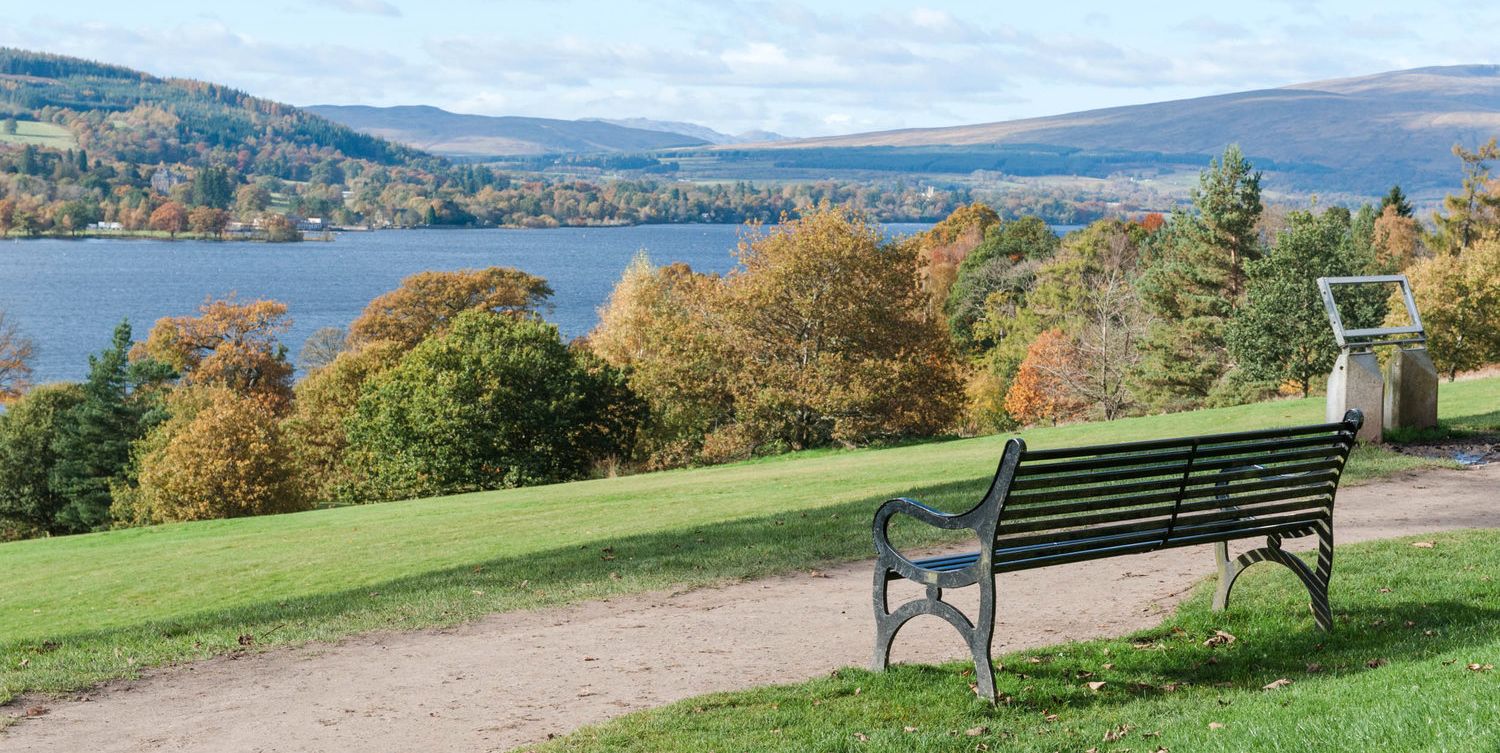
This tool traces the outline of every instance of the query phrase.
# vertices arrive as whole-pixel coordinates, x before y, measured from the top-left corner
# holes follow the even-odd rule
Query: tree
[[[598,363],[584,351],[569,350],[560,340],[555,327],[537,320],[468,310],[454,318],[445,332],[419,344],[393,369],[366,383],[348,428],[352,462],[369,481],[369,501],[556,482],[584,477],[595,461],[628,451],[639,412],[618,371]]]
[[[942,323],[927,316],[927,298],[915,284],[915,254],[904,245],[884,243],[882,230],[864,216],[834,208],[811,213],[741,243],[738,256],[741,267],[725,278],[720,317],[737,366],[733,383],[738,453],[769,444],[798,449],[835,442],[854,444],[890,437],[932,435],[954,424],[960,408],[960,376]]]
[[[188,219],[189,226],[194,232],[204,235],[211,235],[221,238],[228,223],[229,217],[228,213],[224,210],[206,206],[199,206],[194,208],[189,212]]]
[[[82,386],[82,399],[71,411],[55,441],[57,460],[50,476],[51,489],[66,501],[55,517],[59,528],[73,533],[107,528],[111,521],[112,488],[126,482],[131,456],[131,445],[162,418],[156,398],[160,392],[154,388],[171,376],[170,367],[148,358],[130,362],[131,328],[124,320],[115,329],[111,348],[89,358],[90,374]]]
[[[54,440],[62,431],[72,412],[83,400],[82,388],[73,384],[50,384],[38,387],[10,405],[0,416],[0,520],[23,532],[32,534],[63,533],[67,531],[56,524],[57,515],[67,500],[53,489],[50,476],[59,459]]]
[[[1200,404],[1214,392],[1230,367],[1223,335],[1226,323],[1240,303],[1244,284],[1244,263],[1262,255],[1255,227],[1263,209],[1259,197],[1260,172],[1253,173],[1238,148],[1233,146],[1202,175],[1194,196],[1194,213],[1175,212],[1169,224],[1149,237],[1148,264],[1136,285],[1146,310],[1153,322],[1143,341],[1143,359],[1138,372],[1143,394],[1150,394],[1159,408],[1182,408]]]
[[[287,242],[299,242],[303,240],[303,235],[293,222],[282,214],[268,213],[262,217],[262,228],[265,234],[265,241],[278,243]]]
[[[1045,331],[1032,342],[1006,394],[1005,407],[1008,414],[1021,424],[1033,424],[1045,421],[1056,421],[1072,417],[1083,407],[1071,400],[1057,374],[1075,368],[1067,363],[1075,354],[1068,337],[1060,328]]]
[[[102,211],[99,205],[91,200],[72,200],[64,203],[58,211],[55,219],[63,229],[72,234],[87,228],[89,224],[97,222],[102,218]]]
[[[291,398],[291,366],[279,337],[291,327],[285,303],[263,299],[242,304],[232,298],[205,301],[196,317],[165,317],[156,321],[140,353],[168,365],[181,375],[185,384],[222,386],[242,395],[261,398],[274,412],[284,410]]]
[[[695,273],[684,263],[654,269],[643,252],[628,266],[600,314],[600,322],[587,339],[590,349],[610,364],[625,371],[632,391],[647,403],[650,415],[638,433],[638,455],[651,470],[686,465],[699,459],[707,436],[732,422],[733,404],[730,386],[733,376],[729,352],[714,310],[720,280],[715,276]]]
[[[1461,160],[1464,174],[1461,194],[1446,196],[1443,203],[1446,214],[1439,212],[1433,215],[1440,247],[1450,254],[1462,253],[1480,238],[1493,234],[1500,221],[1496,214],[1500,211],[1500,197],[1489,189],[1489,162],[1500,157],[1500,148],[1497,144],[1497,138],[1493,138],[1473,151],[1466,150],[1459,143],[1452,146],[1452,153]]]
[[[12,198],[0,199],[0,239],[7,237],[10,230],[16,227],[17,201]]]
[[[345,349],[347,334],[342,327],[322,327],[312,333],[303,344],[298,356],[298,365],[305,374],[310,374],[332,363]]]
[[[149,222],[150,227],[155,230],[168,232],[170,237],[174,239],[177,233],[185,231],[188,226],[188,216],[185,207],[179,203],[172,200],[161,205],[151,214]]]
[[[283,421],[283,432],[299,477],[306,485],[312,498],[318,501],[352,503],[360,501],[359,473],[351,464],[348,455],[348,426],[366,382],[398,365],[406,349],[393,342],[374,342],[357,349],[340,351],[327,365],[313,370],[296,384],[291,414]]]
[[[950,331],[959,347],[970,352],[981,351],[992,347],[995,343],[975,338],[974,325],[984,316],[986,303],[994,293],[1003,292],[1015,300],[1022,300],[1038,265],[1055,253],[1062,240],[1039,218],[1030,216],[1003,223],[991,229],[983,242],[963,259],[943,307]]]
[[[1394,209],[1394,214],[1406,218],[1412,218],[1414,214],[1412,206],[1399,185],[1393,185],[1387,195],[1382,199],[1379,210],[1382,214],[1388,209]]]
[[[4,405],[21,396],[27,387],[32,372],[30,363],[35,351],[32,341],[22,335],[17,326],[7,321],[7,317],[4,311],[0,311],[0,405]]]
[[[1429,340],[1426,345],[1437,369],[1452,381],[1460,372],[1500,361],[1500,239],[1490,238],[1478,242],[1461,256],[1440,255],[1419,261],[1406,272]],[[1393,294],[1387,326],[1406,325],[1404,301],[1398,299],[1399,294]]]
[[[986,239],[987,233],[1001,223],[999,217],[993,209],[981,203],[974,203],[957,209],[927,231],[913,237],[910,241],[915,245],[920,285],[929,297],[929,312],[931,316],[940,317],[961,262]]]
[[[1396,205],[1387,205],[1374,223],[1371,241],[1377,260],[1376,268],[1382,273],[1396,273],[1406,269],[1423,253],[1421,228],[1416,220],[1409,215],[1402,215]]]
[[[137,524],[228,518],[309,510],[311,503],[294,469],[274,413],[264,402],[221,387],[193,386],[176,389],[167,403],[172,417],[153,430],[142,443],[138,486],[131,497],[127,520]]]
[[[251,218],[260,215],[271,204],[271,197],[268,191],[261,185],[243,185],[236,191],[235,202],[236,213],[242,218]]]
[[[1316,216],[1308,212],[1293,212],[1268,256],[1249,265],[1249,286],[1246,302],[1229,322],[1225,337],[1228,350],[1242,370],[1252,378],[1280,384],[1290,382],[1306,397],[1316,381],[1326,376],[1339,352],[1330,332],[1327,315],[1316,282],[1318,277],[1366,275],[1375,262],[1352,241],[1348,212],[1330,210]],[[1340,295],[1341,312],[1350,327],[1371,326],[1385,317],[1383,295],[1372,299],[1356,289]]]
[[[490,267],[483,269],[420,272],[403,279],[399,287],[374,299],[350,325],[349,340],[351,347],[382,340],[401,343],[410,349],[425,338],[442,331],[453,318],[466,311],[478,310],[519,316],[536,312],[553,292],[543,279],[511,268]]]
[[[189,192],[189,202],[194,205],[219,209],[226,209],[235,197],[235,190],[228,170],[221,166],[208,166],[200,169],[195,173]]]
[[[18,124],[16,118],[11,116],[4,119],[3,123],[0,123],[0,133],[7,135],[15,135],[18,130]]]

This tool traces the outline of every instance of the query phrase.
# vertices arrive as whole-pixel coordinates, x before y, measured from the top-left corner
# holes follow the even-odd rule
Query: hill
[[[735,134],[726,134],[710,128],[696,124],[678,121],[662,121],[643,118],[612,119],[600,118],[591,118],[584,120],[605,122],[632,128],[675,133],[698,138],[713,144],[733,144],[784,141],[790,137],[766,130],[753,130]]]
[[[872,169],[923,169],[939,172],[997,170],[1016,175],[1076,174],[1101,177],[1120,172],[1147,174],[1199,168],[1230,143],[1238,143],[1256,165],[1281,175],[1285,185],[1301,189],[1374,194],[1398,182],[1416,196],[1432,198],[1458,184],[1459,166],[1449,151],[1456,142],[1472,146],[1500,133],[1500,65],[1464,65],[1422,68],[1198,98],[1094,110],[1046,117],[953,127],[898,130],[779,142],[773,145],[735,146],[749,158],[774,159],[784,166],[816,167],[862,165]]]
[[[701,146],[719,142],[662,128],[641,128],[599,120],[569,120],[508,116],[497,117],[455,113],[429,106],[396,106],[392,107],[313,105],[305,110],[365,133],[450,157],[484,157],[613,152],[642,152],[674,147]]]

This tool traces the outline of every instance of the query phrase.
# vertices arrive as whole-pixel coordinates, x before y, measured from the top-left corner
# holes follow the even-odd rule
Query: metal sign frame
[[[1366,348],[1387,345],[1397,345],[1424,344],[1427,339],[1414,299],[1410,284],[1405,275],[1380,275],[1374,276],[1340,277],[1323,277],[1316,279],[1338,346],[1343,349]],[[1404,327],[1380,327],[1345,330],[1332,290],[1333,286],[1346,286],[1366,284],[1393,284],[1400,284],[1409,317],[1412,324]]]

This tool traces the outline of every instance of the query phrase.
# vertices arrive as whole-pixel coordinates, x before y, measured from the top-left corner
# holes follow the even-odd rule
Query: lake
[[[644,249],[655,264],[684,262],[701,271],[725,272],[733,266],[732,254],[744,225],[649,225],[614,228],[403,230],[338,234],[336,241],[294,244],[106,239],[0,241],[0,311],[36,344],[33,381],[80,380],[86,376],[88,356],[107,347],[114,326],[123,318],[132,322],[136,339],[144,339],[152,324],[160,317],[193,314],[206,298],[237,294],[241,300],[272,298],[287,303],[293,324],[283,340],[294,360],[307,336],[321,327],[346,327],[373,297],[396,287],[401,279],[417,271],[507,266],[546,278],[554,290],[552,310],[545,315],[570,339],[587,333],[597,321],[597,311],[634,255]],[[887,224],[892,235],[925,231],[927,224]]]

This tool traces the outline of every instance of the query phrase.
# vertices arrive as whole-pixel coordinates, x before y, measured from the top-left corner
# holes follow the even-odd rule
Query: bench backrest
[[[1259,535],[1301,536],[1329,523],[1337,484],[1363,418],[1353,410],[1339,423],[1100,446],[1030,451],[1019,440],[1012,441],[988,496],[997,503],[994,569],[1010,570]]]

